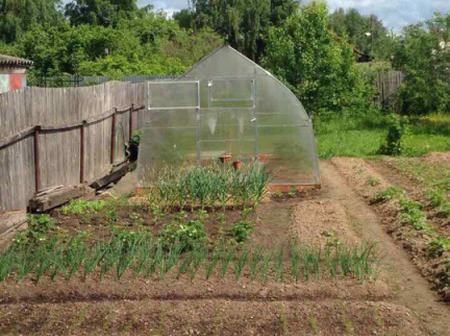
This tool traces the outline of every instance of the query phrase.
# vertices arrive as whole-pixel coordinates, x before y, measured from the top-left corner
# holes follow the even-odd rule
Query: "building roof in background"
[[[14,67],[27,68],[33,66],[33,61],[22,58],[11,56],[0,54],[0,66],[5,67]]]

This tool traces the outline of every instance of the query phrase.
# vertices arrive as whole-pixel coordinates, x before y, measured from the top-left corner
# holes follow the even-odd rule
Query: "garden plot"
[[[370,335],[374,334],[429,335],[429,326],[418,319],[410,308],[396,301],[389,270],[385,270],[371,241],[365,241],[356,228],[342,200],[330,194],[330,188],[308,194],[266,194],[267,175],[252,166],[239,171],[219,172],[213,167],[194,171],[189,170],[166,179],[147,195],[117,198],[105,198],[92,201],[77,200],[55,211],[49,216],[30,217],[30,230],[16,237],[10,249],[2,254],[0,293],[0,333],[43,334],[87,334],[103,333],[163,335],[167,334],[230,335],[238,334],[273,335],[298,334],[298,330],[304,330],[306,334],[334,335],[339,334]],[[213,188],[219,183],[200,183],[211,186],[200,194],[189,192],[199,190],[188,185],[220,176],[225,179],[225,192]]]
[[[450,164],[446,156],[442,154],[421,158],[382,159],[370,162],[359,159],[336,158],[331,160],[337,169],[351,181],[355,189],[373,205],[379,212],[384,220],[387,230],[411,255],[414,262],[429,280],[433,286],[447,302],[450,298],[450,229],[449,194],[448,182],[450,175]]]

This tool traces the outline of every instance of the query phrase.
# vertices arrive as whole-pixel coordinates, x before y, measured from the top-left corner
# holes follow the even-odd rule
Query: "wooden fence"
[[[146,83],[135,84],[120,82],[110,82],[97,86],[73,88],[41,88],[33,87],[7,93],[0,94],[0,212],[24,208],[36,192],[60,185],[68,186],[83,183],[90,183],[108,174],[114,166],[126,161],[125,146],[133,130],[142,127],[145,118],[146,92]]]
[[[378,106],[382,108],[389,107],[396,108],[396,93],[400,87],[404,79],[404,74],[399,71],[391,70],[386,72],[378,73],[375,79],[375,84],[378,93],[376,102]]]

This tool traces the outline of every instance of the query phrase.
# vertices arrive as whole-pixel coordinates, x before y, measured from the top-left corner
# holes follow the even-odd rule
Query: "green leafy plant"
[[[195,246],[204,245],[207,241],[207,236],[204,225],[203,223],[197,220],[192,220],[185,223],[173,223],[168,225],[160,232],[159,236],[159,240],[164,247],[168,249],[176,243],[180,243],[183,247],[183,251],[192,250]]]
[[[391,186],[384,190],[377,193],[371,202],[376,203],[381,203],[389,201],[394,199],[398,197],[404,193],[405,192],[401,189],[396,187]]]
[[[403,149],[402,144],[402,138],[406,131],[407,119],[406,119],[394,114],[388,116],[386,123],[387,125],[387,133],[385,143],[380,147],[379,152],[380,154],[389,155],[400,155]]]
[[[238,243],[242,243],[248,240],[249,237],[253,230],[253,225],[246,221],[242,220],[237,222],[230,228],[228,232],[228,236],[236,242]]]
[[[438,257],[442,256],[444,252],[448,251],[450,248],[450,237],[446,237],[446,238],[442,237],[438,237],[434,239],[428,244],[428,251],[430,256],[433,257]]]
[[[96,213],[104,209],[107,203],[103,200],[95,200],[78,199],[70,201],[70,203],[62,207],[61,212],[64,215],[82,215],[88,213]]]
[[[423,231],[431,231],[427,223],[425,214],[422,210],[422,206],[420,203],[404,198],[399,200],[401,212],[400,218],[402,223],[411,224],[416,230]]]

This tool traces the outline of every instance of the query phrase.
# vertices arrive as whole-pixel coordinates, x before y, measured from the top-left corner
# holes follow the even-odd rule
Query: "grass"
[[[328,159],[335,156],[364,157],[370,157],[376,155],[386,136],[387,130],[381,118],[377,117],[357,120],[357,118],[345,118],[326,120],[321,120],[320,117],[314,120],[318,154],[321,159]],[[440,118],[419,118],[412,120],[407,133],[402,140],[403,155],[411,157],[424,155],[432,151],[450,151],[450,125],[450,117],[445,118],[441,116]]]

